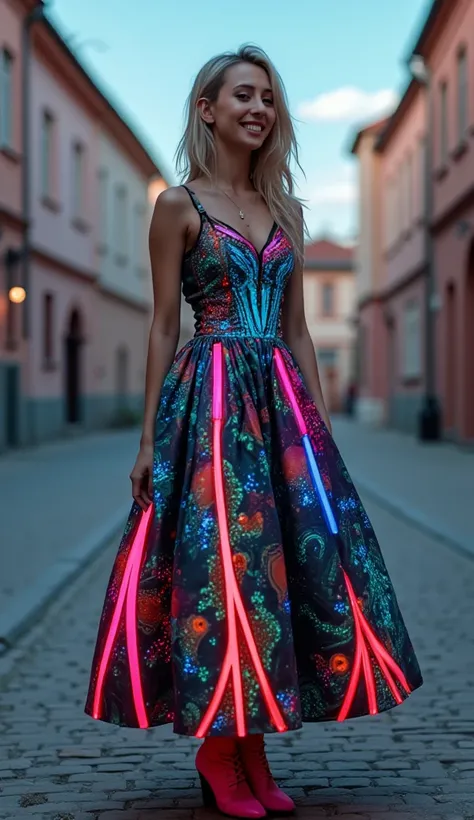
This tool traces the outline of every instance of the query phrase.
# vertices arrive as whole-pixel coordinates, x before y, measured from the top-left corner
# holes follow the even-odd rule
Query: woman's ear
[[[200,98],[197,103],[198,110],[203,121],[210,125],[215,122],[214,116],[212,112],[210,103],[207,98]]]

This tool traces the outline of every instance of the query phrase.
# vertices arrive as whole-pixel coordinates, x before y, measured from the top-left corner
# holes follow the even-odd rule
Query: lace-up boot
[[[263,818],[266,814],[265,810],[254,796],[246,780],[245,774],[235,738],[221,737],[217,738],[211,737],[205,740],[198,750],[195,763],[200,778],[204,804],[206,806],[216,806],[223,814],[240,818]]]
[[[254,795],[267,811],[282,814],[288,814],[293,812],[295,808],[293,800],[278,787],[273,778],[265,752],[264,734],[251,734],[237,741],[247,781]]]

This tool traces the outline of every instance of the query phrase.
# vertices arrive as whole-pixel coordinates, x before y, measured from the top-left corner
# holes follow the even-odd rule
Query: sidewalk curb
[[[361,494],[365,494],[382,507],[398,517],[415,526],[423,533],[440,542],[463,557],[474,562],[474,549],[453,538],[451,534],[438,523],[434,526],[428,517],[415,508],[407,506],[406,501],[393,497],[389,498],[380,493],[372,484],[364,479],[358,478],[356,472],[352,475],[355,485]]]
[[[44,611],[64,587],[78,576],[94,559],[97,555],[114,537],[118,537],[125,526],[128,511],[121,506],[109,519],[75,547],[67,556],[59,559],[39,576],[35,582],[12,600],[0,614],[0,658],[13,649],[18,639],[33,626]]]

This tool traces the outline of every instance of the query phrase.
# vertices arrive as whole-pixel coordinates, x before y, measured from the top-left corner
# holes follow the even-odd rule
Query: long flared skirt
[[[110,577],[94,652],[86,710],[91,717],[124,726],[145,728],[171,722],[176,733],[197,736],[284,731],[300,728],[303,722],[339,720],[381,712],[401,703],[423,680],[376,537],[339,452],[308,391],[296,361],[283,341],[219,336],[196,336],[178,352],[163,385],[157,418],[153,478],[153,503],[145,513],[133,503]]]

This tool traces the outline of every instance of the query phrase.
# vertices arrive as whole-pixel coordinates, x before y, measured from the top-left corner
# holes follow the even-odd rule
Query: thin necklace
[[[246,219],[245,218],[245,214],[244,211],[240,207],[223,189],[216,185],[216,186],[232,203],[237,209],[239,211],[239,215],[242,220]]]

